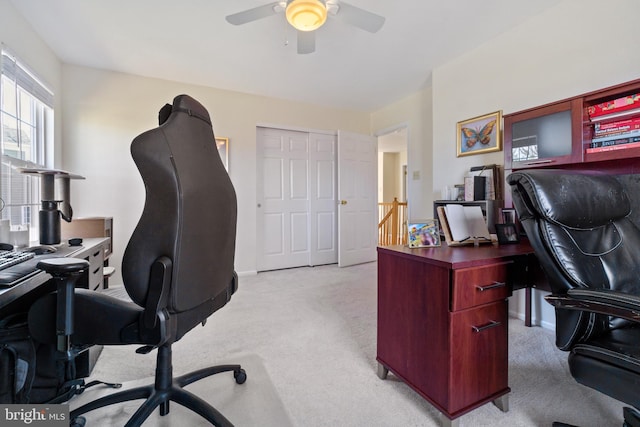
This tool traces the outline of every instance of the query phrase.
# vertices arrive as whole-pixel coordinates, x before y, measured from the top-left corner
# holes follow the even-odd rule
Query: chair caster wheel
[[[84,417],[80,416],[77,417],[71,420],[70,425],[70,427],[84,427],[86,423],[86,419]]]
[[[247,377],[246,373],[244,369],[241,369],[234,371],[234,377],[236,381],[237,384],[242,384],[246,381]]]

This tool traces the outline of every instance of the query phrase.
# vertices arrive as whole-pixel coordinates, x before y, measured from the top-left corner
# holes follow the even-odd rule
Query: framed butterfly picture
[[[502,151],[502,136],[501,132],[502,110],[463,121],[457,123],[457,157],[498,151]]]

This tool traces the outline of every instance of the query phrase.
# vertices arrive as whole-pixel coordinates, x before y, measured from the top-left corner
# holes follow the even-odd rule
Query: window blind
[[[7,52],[3,50],[0,59],[0,63],[1,73],[14,81],[28,92],[50,108],[54,108],[54,93],[46,87],[34,74],[29,71],[27,67],[21,64],[12,56]]]

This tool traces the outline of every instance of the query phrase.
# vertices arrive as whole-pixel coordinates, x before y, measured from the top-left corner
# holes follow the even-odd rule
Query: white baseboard
[[[538,326],[548,330],[555,331],[555,323],[550,322],[546,321],[542,321],[532,316],[531,323],[534,326]],[[517,311],[509,311],[509,317],[515,318],[525,321],[525,314]]]
[[[250,270],[252,271],[248,271],[236,272],[238,276],[238,277],[249,276],[257,275],[257,271],[255,270]]]

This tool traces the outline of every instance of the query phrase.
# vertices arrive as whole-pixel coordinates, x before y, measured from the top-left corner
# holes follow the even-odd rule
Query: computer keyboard
[[[36,267],[38,260],[34,259],[35,255],[33,252],[27,252],[0,250],[0,289],[11,287],[19,283],[23,280],[35,274],[39,271]]]
[[[8,251],[0,251],[0,270],[3,270],[14,265],[19,264],[32,258],[36,255],[32,252]]]

